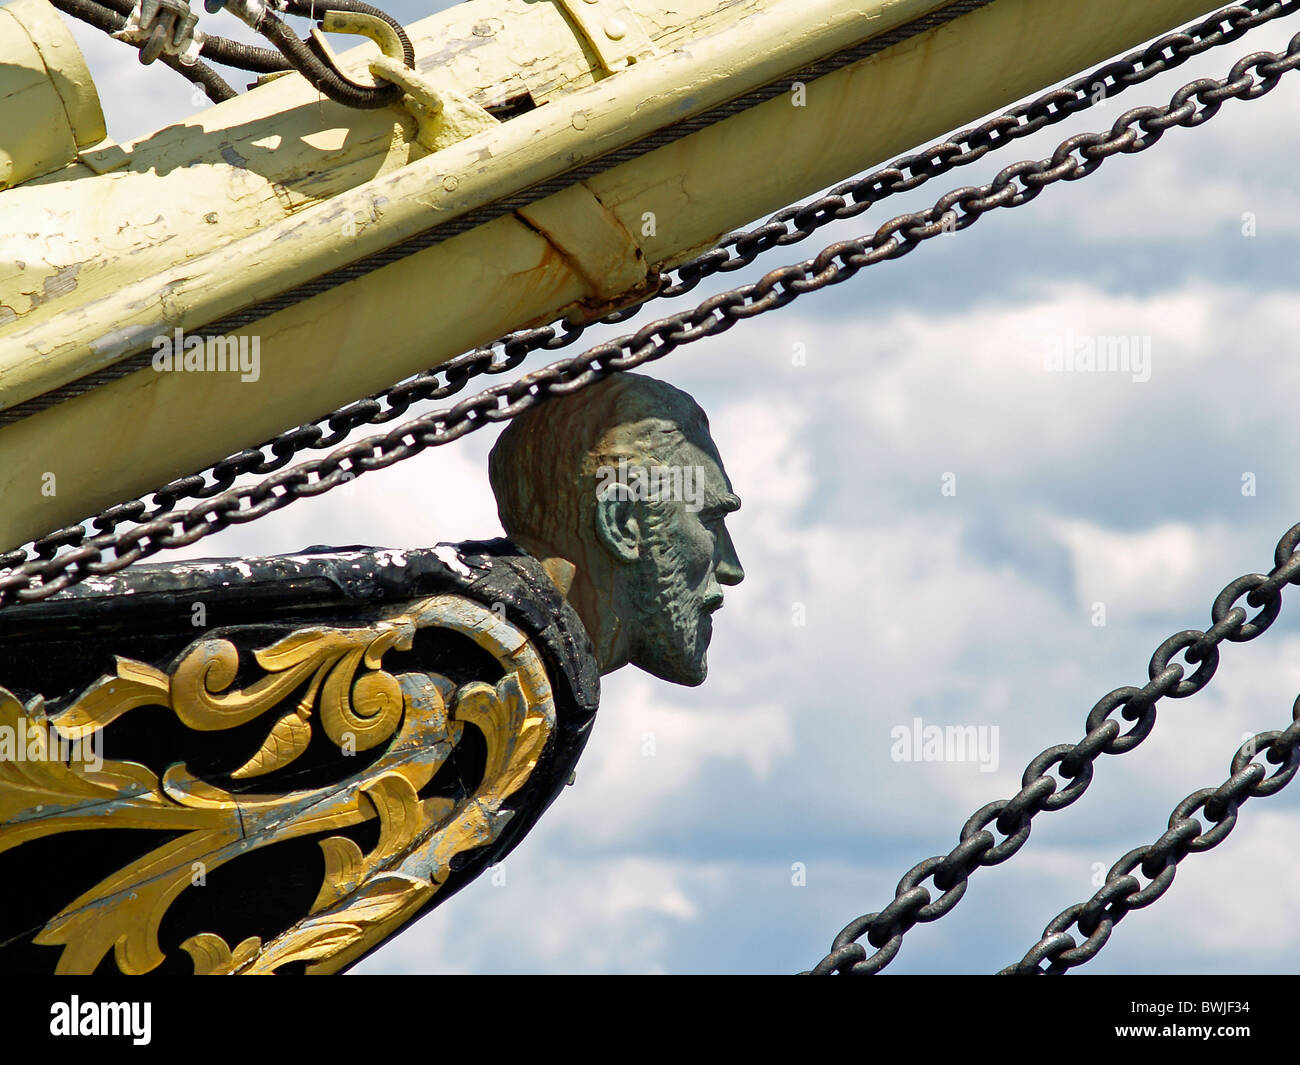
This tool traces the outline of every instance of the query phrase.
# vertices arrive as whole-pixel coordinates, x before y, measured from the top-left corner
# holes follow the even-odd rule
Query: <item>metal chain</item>
[[[831,244],[810,260],[771,271],[755,282],[710,297],[690,311],[652,322],[638,331],[476,394],[450,407],[413,418],[389,432],[340,447],[326,456],[272,474],[258,483],[229,489],[188,510],[168,509],[127,531],[97,535],[56,557],[26,561],[0,576],[0,605],[43,599],[90,576],[106,575],[163,550],[185,546],[228,526],[254,520],[301,497],[319,495],[370,470],[380,469],[493,423],[509,420],[555,395],[570,394],[609,375],[664,357],[676,348],[728,330],[738,322],[787,305],[802,295],[846,281],[864,268],[909,254],[927,240],[968,228],[994,209],[1022,206],[1055,182],[1078,180],[1094,172],[1112,155],[1145,152],[1175,126],[1197,127],[1214,116],[1228,99],[1258,99],[1274,89],[1284,74],[1300,65],[1300,36],[1294,36],[1285,53],[1258,52],[1239,60],[1224,80],[1200,79],[1179,89],[1166,107],[1138,107],[1123,114],[1107,133],[1083,133],[1066,139],[1048,159],[1020,161],[1002,170],[990,184],[951,191],[926,210],[898,216],[870,235]],[[845,211],[856,206],[835,196]]]
[[[1110,870],[1103,885],[1091,899],[1068,908],[1048,924],[1039,942],[1017,963],[1001,971],[1000,975],[1060,975],[1096,956],[1108,940],[1113,929],[1129,912],[1151,905],[1171,887],[1179,863],[1191,853],[1212,849],[1224,840],[1236,825],[1239,809],[1249,798],[1271,795],[1285,787],[1300,769],[1300,696],[1293,705],[1292,722],[1286,730],[1260,732],[1240,747],[1232,759],[1229,778],[1219,787],[1197,790],[1177,805],[1169,819],[1167,831],[1153,843],[1127,852]],[[1270,775],[1267,767],[1254,759],[1262,753],[1277,769]],[[1212,827],[1206,830],[1194,815],[1200,810]],[[1083,937],[1081,945],[1068,931],[1074,925]],[[1136,874],[1139,869],[1148,882],[1144,886]]]
[[[962,828],[959,842],[947,855],[928,858],[906,873],[897,886],[895,898],[885,909],[851,921],[835,938],[830,952],[811,972],[816,975],[836,973],[868,976],[881,970],[898,954],[904,936],[915,924],[933,922],[952,910],[965,893],[970,875],[980,867],[1001,864],[1018,852],[1030,836],[1032,820],[1039,812],[1060,810],[1076,801],[1093,780],[1094,764],[1101,754],[1123,754],[1139,745],[1154,728],[1157,702],[1165,696],[1180,700],[1204,689],[1218,668],[1221,642],[1243,643],[1257,638],[1277,620],[1286,584],[1300,584],[1300,527],[1298,523],[1283,536],[1275,551],[1275,567],[1267,576],[1251,573],[1228,584],[1211,607],[1212,626],[1204,632],[1192,628],[1173,635],[1156,650],[1149,663],[1149,682],[1143,687],[1120,687],[1104,696],[1086,716],[1086,736],[1077,743],[1048,747],[1029,763],[1022,777],[1022,790],[1011,799],[991,802],[974,813]],[[1076,948],[1069,935],[1051,940],[1050,949],[1062,952]],[[1184,667],[1172,660],[1180,654],[1196,669],[1184,680]],[[934,902],[923,884],[929,878],[941,895]],[[1089,921],[1095,914],[1088,903],[1075,915]],[[1134,725],[1125,732],[1113,715],[1118,712]],[[1240,604],[1243,599],[1259,611],[1252,619]],[[871,955],[858,940],[865,936],[875,950]],[[1238,796],[1242,785],[1233,783],[1231,795]],[[1172,853],[1162,840],[1158,854]],[[1051,773],[1054,768],[1064,780],[1064,787]],[[1180,808],[1183,817],[1198,807]],[[996,839],[990,825],[1004,838]]]
[[[1300,11],[1300,0],[1252,0],[1223,9],[1186,29],[1160,38],[1146,47],[939,144],[901,158],[872,173],[841,184],[814,201],[785,208],[758,228],[726,234],[715,248],[681,265],[644,301],[599,319],[600,324],[615,325],[631,319],[653,300],[683,296],[708,277],[745,268],[770,248],[797,244],[831,223],[855,217],[889,197],[914,190],[932,179],[979,160],[990,152],[1088,109],[1216,47],[1231,43],[1263,24]],[[180,501],[212,498],[230,489],[240,475],[264,476],[282,469],[302,451],[331,448],[364,424],[383,424],[403,414],[412,403],[450,397],[479,375],[506,373],[518,367],[531,352],[560,350],[580,340],[589,325],[566,321],[509,335],[365,399],[343,406],[311,424],[294,428],[261,445],[235,453],[202,472],[175,480],[154,493],[150,504],[138,500],[109,507],[89,521],[97,533],[108,533],[125,523],[146,524],[174,510]],[[82,524],[61,529],[37,540],[31,549],[0,553],[0,567],[16,567],[34,558],[50,559],[62,548],[81,545],[89,533]]]
[[[207,470],[172,481],[152,494],[150,503],[140,500],[114,505],[90,520],[96,531],[106,533],[125,523],[144,524],[172,511],[180,501],[212,498],[230,489],[238,477],[246,475],[264,476],[286,467],[301,451],[326,449],[341,443],[355,430],[366,424],[382,424],[400,417],[413,403],[443,399],[462,391],[474,377],[507,373],[519,367],[532,349],[523,350],[507,341],[503,353],[480,349],[463,354],[373,396],[348,404],[314,423],[296,427],[257,447],[244,449],[224,459]],[[82,524],[56,531],[34,542],[31,553],[21,549],[0,555],[0,568],[14,567],[34,558],[51,559],[60,548],[81,544],[88,533]]]

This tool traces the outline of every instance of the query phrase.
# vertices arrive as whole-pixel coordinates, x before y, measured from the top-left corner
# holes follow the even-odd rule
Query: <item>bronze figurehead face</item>
[[[629,662],[662,679],[689,686],[701,684],[707,676],[707,651],[712,635],[712,615],[724,604],[723,586],[739,584],[744,575],[725,524],[726,515],[741,505],[710,442],[682,443],[673,463],[659,465],[661,486],[682,484],[682,492],[661,489],[658,500],[643,500],[634,534],[636,555],[627,574],[630,605],[622,619],[628,632]],[[653,485],[655,466],[650,465],[646,480]],[[616,530],[607,534],[611,539],[619,535]]]
[[[708,430],[707,418],[691,397],[667,384],[641,375],[623,374],[564,398],[551,400],[512,423],[492,451],[490,471],[502,523],[511,538],[540,559],[570,563],[573,577],[568,597],[589,631],[603,674],[630,663],[668,681],[694,687],[705,680],[713,614],[723,605],[723,587],[740,583],[744,575],[725,524],[725,517],[740,506]]]

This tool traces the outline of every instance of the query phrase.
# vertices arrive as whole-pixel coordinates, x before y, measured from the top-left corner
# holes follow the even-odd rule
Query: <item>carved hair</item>
[[[597,471],[603,466],[617,466],[620,459],[647,466],[672,464],[683,445],[690,441],[714,450],[709,442],[707,416],[689,395],[666,383],[643,375],[621,373],[569,396],[555,397],[513,420],[496,442],[489,457],[489,477],[497,502],[500,519],[508,537],[527,537],[566,554],[576,540],[587,546],[595,541],[594,511],[597,493]]]

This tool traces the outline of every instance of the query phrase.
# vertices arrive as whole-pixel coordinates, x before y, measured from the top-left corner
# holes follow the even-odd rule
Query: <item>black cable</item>
[[[404,92],[400,86],[390,83],[378,86],[365,86],[352,81],[333,69],[273,13],[268,10],[256,29],[266,37],[282,52],[293,68],[303,75],[314,87],[335,102],[358,109],[378,109],[400,101]]]
[[[91,0],[50,0],[56,8],[107,33],[112,33],[124,28],[127,19],[104,6]]]
[[[214,62],[255,73],[271,73],[293,69],[291,64],[282,53],[274,49],[262,48],[219,36],[207,36],[200,49],[200,54]]]
[[[395,84],[372,86],[359,84],[341,74],[310,44],[302,40],[278,17],[268,10],[256,29],[276,46],[275,50],[260,48],[220,37],[207,37],[200,49],[200,55],[220,63],[257,73],[270,73],[293,69],[302,74],[316,89],[334,101],[359,109],[377,109],[400,101],[403,90]],[[134,0],[51,0],[58,9],[110,34],[123,28],[135,5]],[[315,12],[311,0],[288,0],[286,10],[299,15],[323,14],[330,9],[368,14],[381,19],[393,28],[402,44],[404,64],[409,68],[414,68],[414,50],[404,29],[387,14],[361,0],[324,0]],[[158,56],[166,65],[202,87],[214,103],[235,97],[235,90],[211,68],[201,63],[187,65],[167,54]]]
[[[110,8],[106,3],[121,4],[130,0],[106,0],[105,4],[92,0],[51,0],[53,6],[64,13],[110,34],[125,28],[127,21],[125,16]],[[203,63],[184,64],[176,57],[165,54],[159,57],[165,65],[179,73],[192,83],[199,85],[213,102],[221,102],[237,95],[234,89],[212,69]]]
[[[291,69],[290,65],[281,53],[272,49],[262,48],[215,35],[207,35],[200,49],[200,55],[214,62],[255,73],[271,73]],[[109,8],[125,16],[130,16],[136,5],[136,0],[96,0],[101,6]]]
[[[175,55],[163,54],[158,57],[160,62],[180,74],[192,83],[201,86],[210,100],[216,104],[238,96],[236,90],[208,65],[198,62],[188,65],[181,62]]]

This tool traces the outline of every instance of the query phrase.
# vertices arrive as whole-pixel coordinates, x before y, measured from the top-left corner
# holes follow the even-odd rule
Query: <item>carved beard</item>
[[[672,533],[673,518],[670,512],[651,505],[646,508],[646,550],[639,565],[638,578],[632,582],[631,595],[634,609],[631,662],[665,681],[688,686],[701,685],[707,674],[707,651],[712,629],[710,614],[702,609],[702,592],[688,582],[681,548]]]

